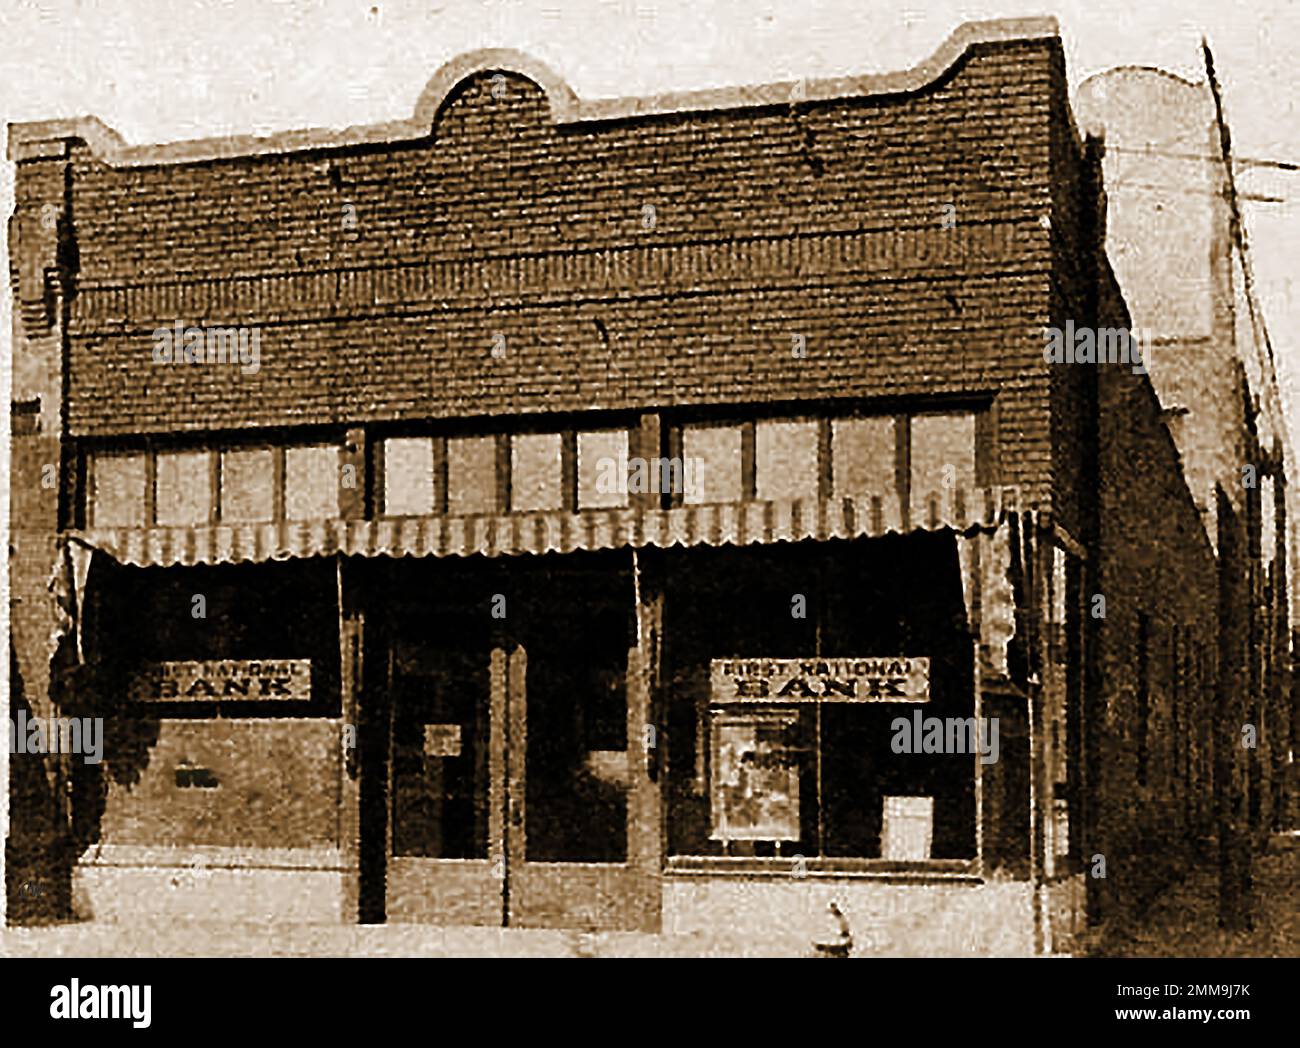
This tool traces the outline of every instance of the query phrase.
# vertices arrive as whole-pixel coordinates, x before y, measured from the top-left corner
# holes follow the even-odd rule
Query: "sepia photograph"
[[[17,1024],[89,1019],[180,1032],[181,1013],[244,981],[320,994],[299,959],[343,964],[330,979],[419,998],[430,977],[363,959],[877,960],[870,982],[899,1008],[936,1009],[930,981],[967,983],[952,1007],[972,1007],[1009,978],[1033,1001],[1074,984],[1081,1030],[1204,1024],[1223,1033],[1286,1014],[1300,955],[1300,643],[1295,432],[1300,420],[1300,0],[905,2],[874,0],[0,0],[1,384],[9,403],[0,510],[7,531],[0,970],[33,988],[4,1005]],[[786,988],[860,985],[850,968],[818,966]]]

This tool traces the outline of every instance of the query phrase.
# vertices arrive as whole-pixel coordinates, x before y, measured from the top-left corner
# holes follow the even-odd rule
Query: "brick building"
[[[883,952],[1015,953],[1062,948],[1085,914],[1101,917],[1167,875],[1144,860],[1151,828],[1116,801],[1122,774],[1192,827],[1210,800],[1203,757],[1214,704],[1217,563],[1150,380],[1127,366],[1049,365],[1041,330],[1131,323],[1104,251],[1100,151],[1075,130],[1054,21],[967,23],[921,65],[899,73],[628,100],[580,101],[550,69],[515,52],[476,52],[438,70],[407,121],[345,131],[130,147],[94,118],[10,127],[17,172],[11,274],[15,295],[12,708],[104,718],[103,762],[26,754],[11,758],[10,919],[60,912],[120,920],[156,912],[261,919],[404,921],[643,929],[733,937],[739,946],[805,951],[837,902],[860,940]],[[996,724],[996,751],[900,744],[899,721]],[[1176,636],[1181,669],[1170,677],[1154,650]],[[1186,839],[1165,821],[1170,856]]]
[[[1219,567],[1216,656],[1222,669],[1214,707],[1231,732],[1254,728],[1253,744],[1245,737],[1199,741],[1210,763],[1217,760],[1213,805],[1171,820],[1156,797],[1131,795],[1116,802],[1150,842],[1139,861],[1170,864],[1167,835],[1221,838],[1225,892],[1242,891],[1250,857],[1285,820],[1285,785],[1293,749],[1289,635],[1295,600],[1287,569],[1291,537],[1286,523],[1295,498],[1288,484],[1294,464],[1270,342],[1246,290],[1247,277],[1233,235],[1233,187],[1227,177],[1219,122],[1209,82],[1194,83],[1158,69],[1126,67],[1095,75],[1082,84],[1075,104],[1082,126],[1104,143],[1108,252],[1134,323],[1151,336],[1150,375],[1160,408]],[[1187,669],[1176,628],[1155,622],[1152,637],[1171,687],[1178,687]]]

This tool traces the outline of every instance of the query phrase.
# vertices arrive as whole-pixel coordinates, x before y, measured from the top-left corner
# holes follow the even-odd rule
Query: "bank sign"
[[[711,661],[711,702],[716,705],[752,703],[838,702],[925,702],[929,700],[929,658],[889,657],[817,659],[716,659]]]
[[[311,697],[311,659],[282,660],[171,661],[146,664],[132,676],[129,696],[137,702],[199,702],[268,700],[309,701]]]

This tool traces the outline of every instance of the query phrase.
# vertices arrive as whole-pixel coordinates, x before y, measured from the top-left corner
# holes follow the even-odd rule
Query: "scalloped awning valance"
[[[952,530],[961,533],[994,529],[1007,513],[1020,510],[1018,492],[1014,487],[946,491],[914,504],[906,514],[896,495],[785,502],[768,501],[661,508],[656,507],[459,517],[441,516],[361,520],[330,520],[233,525],[95,529],[69,533],[70,539],[103,552],[122,564],[143,567],[262,562],[335,555],[372,557],[510,555],[624,548],[744,545],[809,540],[849,539],[919,531]]]

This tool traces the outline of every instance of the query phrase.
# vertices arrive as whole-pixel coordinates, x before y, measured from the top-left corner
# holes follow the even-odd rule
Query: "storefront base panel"
[[[664,881],[663,933],[735,942],[735,952],[804,957],[814,952],[813,942],[836,942],[840,928],[828,908],[833,901],[845,915],[853,938],[853,955],[908,956],[1024,956],[1033,954],[1033,897],[1028,882],[902,883],[862,879],[818,878],[766,880],[681,874]]]
[[[348,900],[354,889],[355,873],[345,869],[337,849],[149,848],[106,846],[85,852],[73,870],[73,915],[82,920],[130,922],[156,922],[161,918],[260,923],[269,922],[339,923],[347,920]]]
[[[503,902],[500,869],[487,860],[441,860],[398,858],[389,858],[386,885],[386,918],[391,923],[491,926],[502,924]]]

